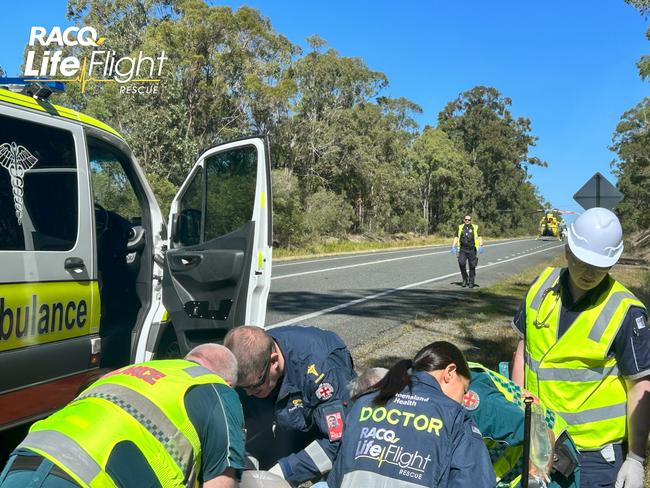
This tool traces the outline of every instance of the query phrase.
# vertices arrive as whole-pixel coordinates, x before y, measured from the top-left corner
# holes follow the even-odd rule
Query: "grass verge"
[[[512,318],[517,311],[531,282],[547,266],[567,266],[563,256],[557,258],[550,263],[529,268],[514,276],[477,291],[468,291],[467,298],[462,301],[432,310],[430,314],[401,325],[383,336],[374,338],[352,350],[352,354],[359,371],[369,367],[381,366],[389,368],[399,359],[412,357],[424,345],[437,340],[447,340],[457,345],[465,354],[468,360],[479,362],[492,369],[497,370],[499,361],[510,361],[518,339],[511,325]],[[617,265],[612,271],[612,276],[629,288],[646,306],[650,304],[650,271],[647,267],[635,265]],[[650,487],[650,469],[646,468],[645,486]],[[646,457],[650,459],[650,447]]]
[[[480,362],[491,368],[497,368],[499,361],[509,361],[516,346],[517,336],[511,326],[512,318],[518,309],[531,282],[547,266],[566,266],[564,257],[559,257],[550,263],[528,268],[518,274],[485,288],[468,292],[466,298],[460,303],[454,303],[431,310],[430,314],[405,323],[380,337],[375,338],[357,347],[352,351],[355,362],[360,369],[377,366],[389,367],[396,359],[412,357],[421,347],[436,340],[447,340],[456,344],[463,350],[469,360]],[[646,304],[650,303],[650,274],[647,268],[638,266],[618,265],[612,271],[612,275],[624,284]]]
[[[289,249],[285,248],[273,248],[273,261],[280,261],[286,259],[291,259],[370,251],[377,251],[398,248],[417,247],[446,244],[451,245],[453,237],[433,235],[427,236],[417,236],[405,234],[383,237],[365,235],[361,236],[351,236],[346,239],[334,239],[311,243],[303,246]],[[486,242],[499,240],[504,238],[485,238]]]

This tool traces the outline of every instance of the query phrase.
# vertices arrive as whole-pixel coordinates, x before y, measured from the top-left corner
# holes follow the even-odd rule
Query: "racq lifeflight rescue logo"
[[[44,27],[34,25],[31,29],[28,46],[35,48],[39,46],[46,48],[44,51],[32,49],[27,52],[24,74],[26,81],[31,81],[29,77],[39,78],[32,81],[43,81],[44,77],[51,81],[81,83],[81,91],[85,92],[86,86],[90,83],[120,83],[120,94],[159,94],[159,83],[165,61],[169,59],[163,50],[156,56],[149,56],[140,51],[137,56],[128,56],[118,57],[115,51],[102,47],[107,39],[98,35],[96,29],[90,26],[80,27],[73,26],[63,29],[57,25],[48,30]],[[83,56],[64,56],[62,47],[80,47],[84,52]]]

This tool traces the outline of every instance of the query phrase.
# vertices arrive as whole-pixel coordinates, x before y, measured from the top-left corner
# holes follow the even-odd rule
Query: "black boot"
[[[468,285],[466,285],[470,288],[474,288],[475,286],[474,280],[472,279],[470,279]]]
[[[468,282],[467,279],[463,279],[461,287],[462,286],[464,288],[468,286]]]

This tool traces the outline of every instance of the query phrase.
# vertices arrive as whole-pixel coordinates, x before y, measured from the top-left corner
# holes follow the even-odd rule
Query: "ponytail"
[[[383,406],[397,394],[404,390],[407,385],[410,391],[412,385],[409,370],[429,372],[443,369],[452,363],[456,365],[457,374],[470,380],[471,374],[469,367],[463,354],[455,345],[445,341],[436,341],[422,348],[415,356],[413,360],[401,360],[394,365],[376,386],[379,392],[372,402],[375,406]]]
[[[410,358],[406,360],[401,360],[394,365],[388,372],[381,381],[377,383],[376,387],[379,391],[378,395],[374,398],[372,403],[376,405],[384,405],[398,393],[402,391],[407,386],[411,387],[411,379],[407,371],[413,367],[413,362]]]

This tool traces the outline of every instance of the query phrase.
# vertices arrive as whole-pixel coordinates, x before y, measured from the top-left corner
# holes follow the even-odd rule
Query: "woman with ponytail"
[[[342,445],[327,482],[330,488],[381,488],[454,487],[493,488],[497,482],[480,432],[465,413],[461,401],[467,390],[471,376],[467,362],[459,349],[449,342],[439,341],[430,344],[420,350],[412,360],[402,360],[395,364],[369,393],[358,396],[346,417]]]

